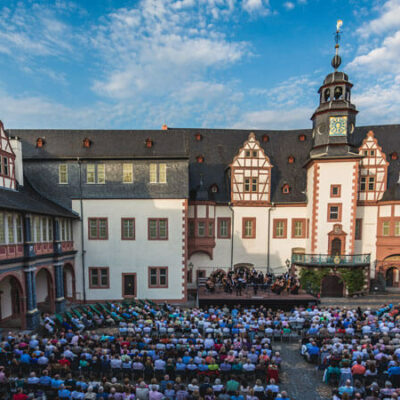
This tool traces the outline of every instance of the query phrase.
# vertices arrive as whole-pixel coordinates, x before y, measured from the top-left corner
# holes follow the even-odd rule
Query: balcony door
[[[136,297],[136,289],[137,285],[136,278],[136,273],[125,273],[123,274],[122,275],[122,292],[123,297]]]
[[[331,244],[331,254],[329,254],[333,256],[340,255],[341,255],[342,243],[341,239],[337,238],[333,238]]]

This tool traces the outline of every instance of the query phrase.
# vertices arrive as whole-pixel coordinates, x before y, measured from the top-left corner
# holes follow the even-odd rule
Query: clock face
[[[347,116],[344,116],[340,117],[330,117],[329,126],[329,135],[332,136],[345,136],[347,133]]]

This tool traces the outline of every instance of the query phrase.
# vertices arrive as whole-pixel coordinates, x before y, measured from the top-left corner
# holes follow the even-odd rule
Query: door
[[[331,255],[336,256],[341,254],[341,243],[342,245],[341,239],[337,238],[336,238],[332,240],[331,247]]]
[[[123,274],[123,280],[122,285],[123,293],[123,297],[135,297],[136,295],[136,274]]]
[[[388,269],[386,273],[386,286],[389,287],[393,287],[394,279],[394,270],[396,270],[392,267]]]
[[[322,281],[321,294],[322,297],[343,297],[344,285],[343,283],[338,276],[334,275],[328,275],[324,277]]]

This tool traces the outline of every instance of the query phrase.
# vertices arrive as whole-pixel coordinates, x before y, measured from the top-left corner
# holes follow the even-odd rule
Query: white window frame
[[[68,164],[60,164],[58,169],[59,177],[59,184],[68,184]],[[62,171],[62,170],[65,166],[65,171]],[[64,179],[62,179],[62,178],[64,174]]]

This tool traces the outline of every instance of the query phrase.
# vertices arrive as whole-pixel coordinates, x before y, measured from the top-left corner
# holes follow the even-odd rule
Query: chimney
[[[161,129],[164,130],[168,130],[168,126],[165,124],[163,124]]]
[[[12,149],[16,157],[15,160],[15,176],[16,180],[20,186],[24,186],[23,169],[22,147],[22,143],[18,137],[14,137],[9,139]]]

